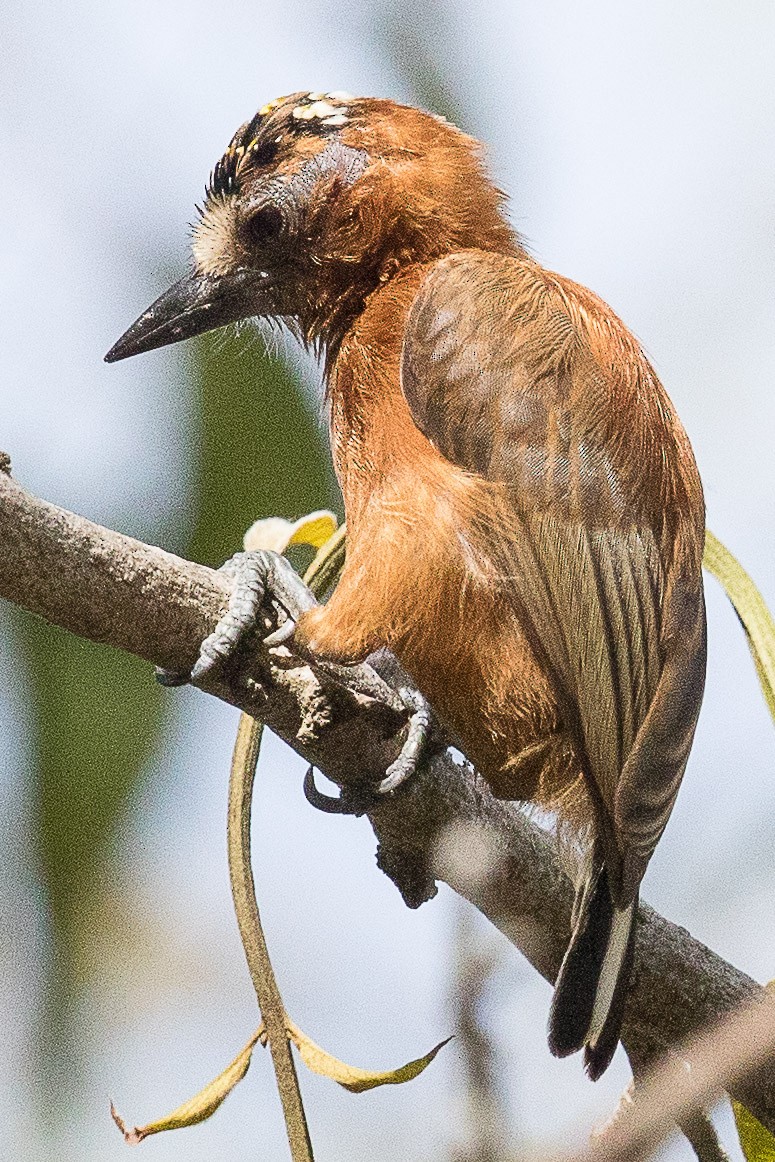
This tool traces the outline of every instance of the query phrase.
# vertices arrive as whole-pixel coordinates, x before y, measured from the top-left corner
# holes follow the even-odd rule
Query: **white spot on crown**
[[[350,94],[343,91],[331,91],[326,93],[318,92],[308,92],[305,102],[295,107],[292,114],[294,119],[304,121],[319,120],[327,126],[339,126],[347,123],[348,108],[346,102],[353,100]]]
[[[293,115],[294,119],[301,120],[305,120],[324,119],[339,115],[344,116],[347,112],[347,107],[339,108],[327,101],[322,100],[318,100],[308,105],[300,105],[294,108]]]

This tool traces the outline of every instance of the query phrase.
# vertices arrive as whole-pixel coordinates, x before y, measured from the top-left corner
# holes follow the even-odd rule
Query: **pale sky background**
[[[406,99],[408,94],[379,41],[399,10],[380,4],[169,1],[28,3],[0,12],[0,270],[0,442],[22,483],[51,500],[126,531],[150,525],[159,544],[175,549],[173,525],[188,505],[184,469],[189,407],[178,348],[107,367],[102,354],[186,260],[187,226],[210,170],[236,127],[269,98],[299,89],[339,89]],[[489,145],[492,171],[511,196],[514,221],[540,261],[589,286],[611,303],[642,340],[690,433],[705,483],[709,525],[743,561],[775,608],[774,297],[775,88],[772,73],[775,8],[766,1],[459,3],[435,8],[437,56],[470,113],[468,128]],[[0,777],[0,969],[0,1155],[109,1162],[127,1150],[107,1118],[108,1094],[131,1121],[165,1113],[226,1064],[255,1026],[254,1005],[231,913],[223,832],[227,772],[236,719],[232,709],[192,692],[178,693],[169,749],[153,763],[144,795],[127,818],[115,871],[115,930],[95,935],[96,980],[82,1011],[87,1077],[61,1142],[39,1142],[30,1106],[29,1037],[36,1004],[35,963],[46,951],[35,909],[35,874],[20,839],[29,756],[24,736],[24,682],[1,609]],[[317,1041],[357,1064],[386,1067],[416,1056],[451,1031],[449,963],[460,906],[449,892],[412,914],[374,864],[374,840],[366,823],[322,817],[302,801],[300,765],[276,744],[265,747],[258,794],[257,871],[269,936],[289,1010]],[[713,581],[707,582],[711,668],[698,736],[678,805],[643,886],[649,902],[761,981],[775,976],[775,739],[739,626]],[[515,1146],[536,1149],[583,1134],[613,1106],[629,1075],[620,1058],[596,1087],[585,1080],[578,1057],[554,1062],[543,1038],[550,992],[514,950],[481,923],[473,938],[502,951],[488,1014],[497,1042]],[[318,1159],[406,1162],[446,1158],[465,1133],[454,1045],[415,1084],[354,1097],[309,1074],[302,1079]],[[142,1145],[150,1162],[287,1156],[268,1061],[263,1058],[210,1124]],[[678,1144],[662,1157],[690,1158]]]

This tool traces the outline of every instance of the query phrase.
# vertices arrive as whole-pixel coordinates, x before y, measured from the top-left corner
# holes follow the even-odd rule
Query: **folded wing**
[[[526,261],[472,250],[441,260],[425,279],[408,317],[402,356],[402,387],[416,425],[446,459],[503,487],[510,524],[491,539],[504,590],[514,601],[515,613],[552,676],[560,702],[584,758],[588,783],[598,804],[613,896],[622,906],[632,899],[669,815],[687,759],[702,696],[705,660],[705,626],[701,571],[704,513],[701,490],[689,444],[664,392],[634,339],[610,310],[589,292]]]

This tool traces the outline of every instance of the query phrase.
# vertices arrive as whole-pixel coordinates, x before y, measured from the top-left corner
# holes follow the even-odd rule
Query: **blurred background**
[[[237,126],[271,97],[302,88],[389,96],[441,111],[488,144],[491,171],[510,196],[512,219],[540,261],[591,287],[612,304],[643,342],[691,435],[705,483],[709,525],[741,559],[775,607],[773,224],[775,91],[771,70],[775,9],[763,0],[493,2],[339,3],[177,0],[8,2],[0,14],[0,150],[2,161],[0,442],[25,487],[93,519],[212,565],[231,555],[253,518],[339,505],[321,419],[318,369],[288,341],[268,356],[258,335],[217,336],[108,367],[101,355],[187,262],[187,228],[209,172]],[[145,665],[59,633],[5,605],[0,610],[0,1157],[119,1160],[127,1149],[107,1116],[109,1096],[132,1124],[166,1113],[224,1067],[256,1026],[255,1005],[230,905],[225,848],[226,783],[236,712],[193,691],[161,692]],[[472,1117],[471,1039],[453,1042],[415,1083],[355,1097],[308,1073],[301,1077],[318,1159],[387,1162],[535,1157],[559,1142],[579,1141],[614,1105],[629,1076],[622,1054],[596,1087],[585,1080],[579,1059],[552,1060],[544,1036],[550,990],[507,943],[447,891],[413,914],[374,864],[375,841],[366,822],[320,816],[301,797],[301,762],[272,739],[261,756],[255,822],[256,869],[268,936],[289,1011],[311,1036],[352,1063],[383,1069],[418,1055],[455,1029],[473,1022],[496,1085],[490,1109]],[[703,714],[681,797],[644,885],[647,900],[760,981],[775,977],[775,738],[738,623],[713,580],[709,580],[710,672]],[[142,1153],[157,1162],[287,1157],[268,1058],[259,1054],[247,1079],[208,1124],[146,1142]],[[684,1141],[673,1142],[664,1159],[692,1157]]]

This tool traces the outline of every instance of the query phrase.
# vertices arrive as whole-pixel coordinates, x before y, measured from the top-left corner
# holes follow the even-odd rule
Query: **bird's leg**
[[[219,570],[233,580],[233,586],[228,608],[212,632],[201,644],[198,658],[189,674],[156,668],[157,679],[162,685],[177,686],[200,681],[210,673],[224,665],[235,653],[247,636],[257,628],[259,612],[267,594],[272,597],[279,610],[286,614],[286,620],[277,632],[266,639],[271,646],[281,642],[269,640],[277,635],[282,639],[282,632],[288,624],[293,631],[297,617],[317,604],[314,596],[285,558],[267,549],[234,554]]]
[[[269,648],[291,642],[299,618],[319,607],[315,597],[285,558],[269,550],[237,553],[220,568],[234,582],[228,609],[201,646],[199,656],[190,673],[179,673],[158,668],[155,675],[161,684],[172,687],[198,682],[227,663],[259,624],[260,611],[268,596],[285,618],[279,628],[263,639]],[[404,708],[409,713],[407,734],[399,754],[378,782],[359,793],[357,800],[344,794],[337,810],[361,814],[369,802],[393,791],[406,782],[416,770],[424,755],[432,720],[431,707],[419,692],[403,684],[395,691],[369,663],[345,664],[317,658],[312,651],[305,649],[300,653],[328,678],[351,693],[362,695],[384,702],[396,709]],[[321,807],[323,797],[316,791],[319,801],[309,794],[310,801]]]
[[[378,803],[381,797],[396,790],[415,774],[420,763],[431,748],[431,733],[434,720],[430,704],[418,691],[407,687],[402,687],[397,691],[409,714],[407,733],[400,754],[388,767],[383,778],[372,786],[343,789],[339,796],[330,796],[323,793],[315,786],[314,767],[310,766],[306,774],[303,789],[309,804],[326,813],[355,815],[360,816]]]
[[[399,697],[409,712],[408,729],[400,754],[388,767],[384,776],[375,789],[377,795],[385,795],[395,790],[407,781],[415,772],[428,746],[432,720],[432,711],[430,705],[419,691],[405,686],[398,690]]]
[[[269,550],[236,553],[219,569],[234,582],[228,608],[209,636],[201,643],[199,656],[190,673],[177,673],[157,668],[157,679],[162,685],[175,686],[198,682],[227,663],[258,626],[261,608],[267,596],[284,619],[278,628],[264,638],[264,644],[270,648],[289,643],[294,634],[297,622],[305,613],[319,607],[316,598],[303,582],[286,558]],[[310,651],[304,649],[296,652],[322,670],[339,685],[352,692],[384,701],[397,708],[396,694],[372,667],[363,665],[342,665],[318,658]]]

